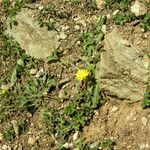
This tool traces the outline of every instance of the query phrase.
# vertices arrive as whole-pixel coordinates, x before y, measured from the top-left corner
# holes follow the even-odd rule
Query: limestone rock
[[[104,0],[96,0],[97,8],[101,8],[104,2]]]
[[[138,53],[136,49],[131,46],[127,46],[121,43],[122,39],[123,40],[117,31],[116,27],[112,32],[106,35],[104,41],[105,45],[104,49],[106,50],[101,53],[101,58],[100,65],[97,72],[97,77],[100,83],[102,91],[106,93],[111,96],[115,96],[121,99],[128,99],[132,101],[137,101],[142,100],[148,83],[148,76],[149,74],[147,66],[148,66],[148,61],[146,66],[145,64],[146,62],[141,58],[140,58]]]
[[[133,6],[131,6],[131,12],[135,14],[136,17],[144,15],[147,11],[147,9],[145,5],[141,3],[137,0],[136,0]]]
[[[12,28],[8,25],[6,33],[7,34],[11,36],[20,44],[21,48],[25,50],[27,54],[28,54],[33,57],[39,59],[44,59],[52,54],[53,50],[57,49],[59,46],[59,38],[56,31],[50,30],[52,31],[47,31],[47,29],[45,28],[41,28],[35,18],[36,11],[34,10],[23,8],[16,16],[17,25],[12,25]],[[6,21],[9,22],[9,20]]]

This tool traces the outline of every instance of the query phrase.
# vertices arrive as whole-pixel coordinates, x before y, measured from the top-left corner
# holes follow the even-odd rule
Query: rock
[[[113,113],[119,110],[117,106],[115,106],[111,109],[111,113]]]
[[[3,135],[4,134],[0,133],[0,141],[3,139]]]
[[[125,45],[120,42],[122,38],[121,37],[117,31],[116,27],[112,32],[106,35],[104,41],[105,44],[104,49],[106,50],[101,52],[101,59],[100,64],[97,69],[97,78],[101,86],[101,90],[105,93],[111,96],[116,96],[121,99],[128,99],[134,102],[142,100],[149,80],[145,80],[144,78],[148,79],[149,73],[148,69],[145,65],[144,59],[140,57],[137,51],[134,47],[131,46],[129,47]]]
[[[95,142],[91,144],[90,148],[92,149],[96,149],[98,147],[100,143],[99,142]]]
[[[147,124],[147,118],[146,117],[142,117],[141,121],[144,126],[148,125]]]
[[[59,92],[58,97],[61,98],[65,98],[66,94],[65,90],[63,89],[62,88]]]
[[[8,146],[7,145],[3,145],[2,148],[2,150],[10,150],[12,149]]]
[[[64,32],[60,32],[59,36],[60,37],[58,38],[63,40],[67,38],[67,36]]]
[[[14,131],[16,135],[17,138],[19,135],[19,128],[17,124],[17,121],[16,120],[12,120],[11,123],[14,129]]]
[[[38,24],[38,23],[34,17],[36,15],[37,11],[35,10],[24,8],[16,15],[15,19],[17,23],[17,25],[12,25],[12,29],[9,25],[9,21],[7,18],[7,29],[6,34],[13,37],[16,41],[20,44],[21,48],[25,50],[27,54],[35,58],[40,59],[44,59],[52,54],[54,50],[58,48],[60,44],[58,41],[59,40],[57,32],[53,30],[49,31],[47,31],[47,28],[41,28]]]
[[[119,11],[120,10],[115,10],[113,13],[113,15],[116,15]]]
[[[11,88],[11,84],[4,84],[2,85],[1,85],[0,89],[3,90],[7,91]]]
[[[35,69],[31,69],[30,72],[31,75],[35,75],[37,72],[37,70]]]
[[[134,4],[133,5],[132,7],[131,5],[131,12],[137,17],[144,15],[147,11],[147,7],[143,4],[141,3],[137,0],[136,0]]]
[[[140,150],[145,150],[146,146],[145,144],[141,144],[140,146]]]
[[[150,147],[150,146],[148,142],[146,142],[145,146],[148,150]]]
[[[80,30],[80,26],[78,25],[76,25],[74,26],[75,30]]]
[[[104,0],[96,0],[97,8],[100,8],[98,9],[102,8],[102,6],[104,2]]]
[[[73,135],[73,140],[76,141],[78,139],[79,135],[79,131],[76,131]]]
[[[7,150],[7,145],[3,145],[2,148],[2,150]]]
[[[44,75],[44,69],[42,67],[37,73],[35,76],[37,78],[38,78]]]
[[[64,148],[69,149],[73,148],[73,143],[65,143],[63,146]]]
[[[28,144],[33,145],[35,144],[37,140],[35,138],[31,137],[29,137],[28,142]]]
[[[103,34],[106,34],[107,33],[106,26],[107,25],[102,25],[102,26],[101,30]]]

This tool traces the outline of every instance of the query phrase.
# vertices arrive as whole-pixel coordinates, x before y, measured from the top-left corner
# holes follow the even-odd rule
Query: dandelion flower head
[[[80,81],[84,80],[88,77],[90,72],[87,70],[85,69],[81,69],[77,71],[75,75],[76,75],[76,79]]]

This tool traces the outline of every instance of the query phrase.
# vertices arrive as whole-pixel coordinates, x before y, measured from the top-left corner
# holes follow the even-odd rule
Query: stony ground
[[[119,150],[150,150],[150,98],[149,77],[150,39],[150,4],[149,0],[134,1],[130,0],[126,1],[122,0],[113,2],[109,0],[52,0],[37,0],[35,1],[29,0],[17,1],[0,1],[0,102],[0,149],[5,150],[61,150],[65,149],[82,150],[114,149]],[[76,77],[77,71],[83,69],[89,72],[88,76],[85,80],[79,81]]]

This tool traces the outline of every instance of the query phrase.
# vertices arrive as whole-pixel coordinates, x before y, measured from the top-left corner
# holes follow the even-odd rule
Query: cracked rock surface
[[[138,50],[136,49],[131,45],[125,43],[128,43],[128,41],[124,41],[121,37],[117,31],[116,27],[111,33],[107,34],[104,41],[105,43],[104,51],[101,54],[101,60],[100,65],[98,69],[98,79],[100,82],[101,87],[102,91],[103,91],[109,95],[115,96],[121,99],[128,99],[134,102],[142,100],[146,87],[148,83],[148,74],[149,74],[148,70],[148,66],[149,62],[145,62],[143,58],[139,56]]]
[[[20,44],[21,48],[25,50],[27,54],[28,54],[33,57],[39,59],[44,59],[52,54],[52,52],[58,48],[59,46],[59,36],[58,36],[56,31],[53,30],[49,31],[48,32],[46,28],[41,28],[38,24],[37,20],[36,22],[34,15],[35,17],[36,12],[35,10],[27,9],[23,8],[16,16],[17,25],[12,25],[12,27],[11,29],[8,24],[8,27],[8,28],[6,32],[9,36],[11,36]]]

